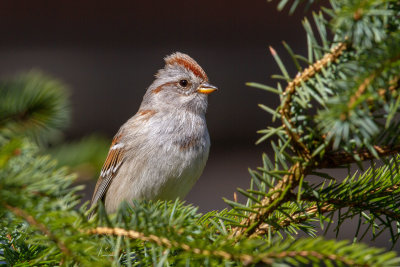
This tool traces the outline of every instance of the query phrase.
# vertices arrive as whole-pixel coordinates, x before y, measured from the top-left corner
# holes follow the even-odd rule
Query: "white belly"
[[[154,139],[152,136],[147,136],[146,145],[138,145],[130,150],[130,161],[124,161],[109,187],[105,197],[105,205],[107,213],[111,213],[115,212],[122,201],[141,200],[174,200],[177,198],[183,199],[188,193],[200,176],[205,166],[208,156],[210,144],[208,132],[205,125],[205,129],[202,133],[196,140],[196,146],[190,146],[194,144],[190,142],[185,143],[178,139],[174,141],[171,135],[166,134],[161,138]],[[159,140],[152,142],[148,140]]]

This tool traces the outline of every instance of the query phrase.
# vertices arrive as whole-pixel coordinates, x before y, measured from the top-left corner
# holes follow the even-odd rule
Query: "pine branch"
[[[296,92],[296,87],[305,82],[329,64],[338,58],[346,47],[346,43],[340,43],[335,47],[320,60],[304,70],[301,74],[298,74],[294,80],[288,84],[283,95],[285,97],[282,103],[280,110],[282,121],[282,125],[291,141],[294,149],[298,155],[302,157],[303,163],[299,162],[295,164],[288,170],[289,174],[284,176],[282,180],[277,183],[268,193],[269,196],[263,199],[260,205],[262,208],[255,209],[252,214],[241,222],[241,227],[232,228],[232,236],[239,236],[243,234],[249,236],[258,231],[258,228],[263,222],[276,208],[287,200],[287,196],[286,193],[297,186],[301,178],[306,176],[310,169],[307,165],[312,165],[313,161],[311,157],[309,149],[300,141],[300,136],[292,130],[296,128],[291,122],[292,115],[290,111],[290,106],[293,94]],[[271,48],[271,52],[276,58],[276,52]],[[287,125],[288,122],[290,126]]]
[[[120,228],[96,227],[98,228],[88,230],[87,233],[90,234],[108,235],[123,236],[128,237],[132,239],[140,239],[140,240],[154,243],[160,246],[163,246],[167,248],[179,248],[186,251],[191,252],[195,254],[206,256],[214,256],[222,258],[226,260],[239,260],[247,265],[247,264],[254,263],[254,259],[251,255],[243,254],[239,256],[231,254],[225,251],[211,250],[207,250],[198,248],[194,248],[187,244],[180,243],[174,240],[170,240],[167,238],[154,235],[146,235],[137,231]],[[269,261],[268,264],[272,264]]]
[[[292,214],[287,218],[283,219],[279,224],[279,227],[270,225],[271,224],[265,223],[261,224],[257,230],[253,233],[252,237],[262,236],[267,234],[271,231],[278,231],[287,227],[294,224],[300,224],[306,222],[323,214],[338,210],[332,205],[328,205],[318,204],[319,205],[314,205],[304,210],[298,211]]]
[[[18,75],[11,79],[5,80],[0,82],[0,134],[10,136],[20,135],[23,136],[28,136],[41,144],[67,125],[69,118],[69,105],[66,88],[60,81],[36,71]]]
[[[319,60],[307,68],[301,73],[297,74],[293,81],[289,82],[283,94],[284,98],[281,105],[280,111],[282,122],[282,126],[285,130],[287,134],[292,140],[294,149],[296,150],[299,155],[306,159],[310,159],[310,153],[309,148],[304,145],[300,140],[302,138],[292,130],[297,128],[292,122],[291,105],[293,95],[296,91],[296,87],[300,86],[319,72],[329,64],[337,60],[346,48],[346,43],[340,43],[333,48],[332,48],[331,52],[324,55],[322,59]],[[272,54],[276,57],[276,51],[270,48]]]
[[[346,265],[351,266],[371,266],[367,264],[358,264],[354,261],[347,258],[332,254],[330,255],[323,254],[316,251],[284,251],[286,252],[276,253],[270,253],[268,257],[280,259],[281,258],[294,258],[300,256],[305,258],[314,257],[322,261],[327,259],[333,262],[339,262]],[[273,262],[269,263],[264,261],[264,263],[270,264]]]
[[[372,154],[369,149],[363,149],[361,150],[355,150],[351,152],[341,151],[335,151],[329,152],[320,160],[322,161],[316,163],[318,168],[335,168],[357,162],[362,161],[367,161],[372,159],[376,159],[376,155]],[[400,145],[388,146],[376,146],[376,145],[372,147],[376,150],[379,157],[384,157],[400,153]]]
[[[324,26],[326,22],[323,17],[314,15],[314,19],[323,44],[319,47],[309,22],[305,20],[304,25],[307,32],[309,51],[309,62],[314,56],[318,60],[306,68],[288,83],[282,94],[280,83],[276,89],[256,83],[255,86],[280,95],[281,106],[276,110],[263,106],[266,111],[281,119],[281,126],[260,131],[265,134],[260,141],[276,135],[279,139],[279,149],[272,143],[275,154],[275,163],[267,165],[264,161],[264,167],[259,169],[262,174],[253,176],[252,182],[257,183],[258,190],[241,191],[249,199],[247,205],[228,203],[236,210],[236,214],[246,217],[240,221],[232,222],[232,237],[254,236],[265,231],[260,228],[277,230],[283,225],[311,220],[314,217],[298,216],[293,217],[285,211],[283,206],[291,197],[296,196],[295,202],[300,205],[303,180],[316,169],[331,167],[335,168],[346,166],[354,162],[359,163],[366,160],[377,159],[400,152],[398,143],[397,120],[392,119],[399,106],[396,90],[399,60],[399,35],[386,35],[389,41],[379,43],[374,40],[376,46],[372,48],[368,45],[364,48],[359,47],[360,43],[354,38],[358,33],[349,33],[350,38],[340,32],[333,38],[337,41],[342,41],[322,56],[321,52],[327,47],[327,38]],[[290,80],[287,70],[274,49],[269,48],[286,80]],[[298,69],[301,69],[297,61],[298,56],[286,45],[288,51]],[[385,129],[379,124],[379,120],[390,111]],[[390,216],[396,220],[395,214],[388,210],[374,210]],[[374,93],[373,86],[388,88],[386,92]],[[319,204],[324,204],[325,212],[332,211],[331,203],[325,205],[321,198]],[[309,115],[308,111],[317,106],[317,116]],[[287,219],[281,220],[279,216],[274,218],[278,212]],[[370,106],[366,106],[361,100],[368,99]],[[293,191],[299,186],[298,195]],[[373,144],[374,140],[380,140],[379,144]],[[282,176],[276,174],[280,172],[286,174]],[[315,211],[313,207],[309,207],[311,212]],[[381,94],[386,98],[383,103]],[[334,4],[333,11],[338,8]],[[272,175],[277,181],[271,180]],[[267,226],[267,221],[273,224]],[[375,54],[376,59],[371,61]],[[310,101],[315,100],[317,105]],[[388,11],[383,17],[392,11]]]
[[[293,224],[299,224],[310,220],[310,219],[318,217],[323,214],[334,212],[343,208],[351,208],[356,215],[360,211],[369,211],[379,216],[383,215],[387,216],[395,221],[400,221],[400,213],[392,211],[391,209],[387,209],[380,207],[375,208],[366,201],[366,196],[370,196],[375,195],[375,198],[383,197],[387,196],[400,189],[400,183],[384,189],[385,190],[375,189],[362,194],[360,200],[354,200],[355,196],[352,197],[352,199],[348,198],[344,199],[333,198],[328,200],[321,201],[321,199],[317,198],[313,195],[308,193],[303,193],[301,196],[301,200],[313,203],[317,203],[303,210],[296,211],[287,218],[281,221],[278,228],[266,223],[261,224],[255,233],[251,236],[254,237],[267,234],[270,230],[277,231]],[[296,202],[297,196],[293,194],[290,199]]]
[[[73,256],[73,254],[70,249],[66,246],[66,244],[56,237],[44,224],[39,222],[31,215],[25,211],[17,207],[14,207],[5,203],[2,203],[2,205],[12,212],[17,216],[22,218],[28,222],[31,225],[37,228],[38,229],[57,245],[64,255],[74,257],[74,260],[78,260]]]
[[[301,257],[306,259],[312,257],[322,261],[327,261],[338,262],[350,266],[373,266],[367,263],[360,263],[349,257],[343,256],[339,253],[335,254],[334,252],[328,253],[322,253],[315,250],[295,250],[290,248],[286,251],[278,252],[263,252],[254,255],[243,253],[238,254],[236,253],[231,253],[221,250],[210,250],[194,247],[188,244],[183,244],[167,238],[154,235],[146,235],[137,231],[120,228],[99,227],[87,230],[87,234],[124,236],[133,239],[137,239],[148,242],[151,242],[167,248],[179,248],[187,252],[208,257],[212,256],[222,258],[225,260],[234,260],[242,262],[245,265],[260,263],[264,263],[270,265],[274,263],[278,260],[283,260],[289,258],[294,258]]]
[[[195,208],[180,202],[149,202],[133,201],[133,205],[124,204],[116,215],[107,215],[100,204],[97,216],[87,222],[85,207],[78,209],[77,188],[71,187],[72,177],[65,169],[61,169],[47,157],[39,156],[35,145],[30,141],[16,137],[31,131],[37,136],[46,135],[48,128],[59,129],[58,118],[65,122],[65,95],[60,94],[59,103],[51,90],[42,89],[52,87],[56,84],[31,80],[6,84],[0,82],[0,88],[18,88],[0,91],[0,117],[0,226],[0,262],[5,260],[9,265],[49,265],[57,263],[67,265],[186,266],[255,265],[259,264],[300,266],[305,264],[334,266],[399,266],[400,260],[395,254],[360,244],[314,238],[301,239],[293,237],[299,229],[313,236],[316,226],[311,224],[316,221],[332,223],[331,216],[338,214],[338,225],[350,217],[359,216],[359,223],[365,222],[375,238],[385,230],[390,232],[393,244],[399,239],[400,201],[400,177],[398,169],[399,157],[379,168],[374,165],[362,175],[349,177],[343,182],[317,169],[332,167],[343,167],[351,163],[383,158],[400,152],[399,84],[400,60],[400,4],[390,1],[331,1],[333,7],[323,9],[332,19],[329,23],[322,13],[313,14],[314,28],[307,19],[302,22],[307,34],[308,56],[296,55],[288,45],[284,45],[300,73],[292,79],[283,62],[271,47],[271,52],[282,72],[278,77],[289,82],[285,87],[279,83],[275,88],[257,83],[249,84],[279,96],[281,103],[276,109],[261,105],[264,110],[281,119],[280,126],[260,130],[263,136],[260,141],[275,137],[271,144],[274,155],[271,161],[267,155],[263,155],[263,166],[256,171],[250,170],[251,180],[250,189],[238,191],[248,199],[246,204],[239,203],[235,194],[234,201],[225,200],[233,209],[200,215]],[[87,156],[95,162],[99,159],[92,153],[98,142],[85,146],[60,147],[60,158],[72,165],[79,166],[82,160],[72,157],[77,147],[90,151]],[[292,1],[291,13],[301,1],[311,4],[314,0],[280,0],[280,9]],[[321,184],[314,184],[307,180],[313,174],[321,178]],[[36,91],[31,93],[25,84],[35,85]],[[326,32],[333,28],[333,42]],[[18,101],[18,90],[22,90],[24,97]]]
[[[251,236],[255,232],[257,232],[259,227],[270,214],[280,205],[288,200],[290,190],[297,186],[301,178],[305,176],[308,170],[302,167],[300,163],[298,162],[289,169],[289,174],[285,175],[276,185],[275,187],[270,189],[268,196],[261,200],[260,204],[260,208],[254,209],[248,218],[244,219],[241,223],[241,227],[236,227],[232,229],[231,237],[239,237],[244,235]]]
[[[382,63],[380,67],[376,70],[374,71],[366,78],[364,80],[359,86],[354,95],[350,97],[348,105],[348,109],[351,110],[355,108],[356,106],[360,101],[359,100],[361,97],[365,92],[368,86],[370,86],[374,79],[378,76],[384,71],[385,67],[390,66],[391,64],[400,60],[400,53],[386,60],[386,62]],[[347,118],[346,114],[343,114],[342,117],[343,120]],[[392,83],[396,78],[393,79],[393,80],[388,83]],[[390,86],[389,89],[390,91]]]
[[[328,212],[335,211],[342,208],[350,208],[356,213],[359,211],[369,211],[377,216],[384,215],[396,221],[400,221],[400,213],[393,212],[391,209],[377,208],[371,207],[369,203],[364,203],[361,201],[348,200],[348,201],[341,199],[331,199],[325,202],[319,203],[319,211],[317,207],[318,214],[322,214]],[[302,199],[308,201],[313,201],[315,202],[319,200],[315,197],[309,196],[303,196]],[[398,188],[399,185],[395,186]]]

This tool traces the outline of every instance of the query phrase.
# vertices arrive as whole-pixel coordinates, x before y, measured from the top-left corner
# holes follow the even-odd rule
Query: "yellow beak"
[[[204,94],[209,94],[219,89],[217,87],[207,83],[203,83],[198,87],[197,92]]]

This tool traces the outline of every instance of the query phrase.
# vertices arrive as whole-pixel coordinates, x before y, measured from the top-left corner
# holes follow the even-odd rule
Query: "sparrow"
[[[113,139],[106,159],[95,187],[91,203],[92,208],[98,201],[103,201],[107,214],[116,212],[121,202],[125,201],[129,203],[133,200],[174,200],[178,198],[183,199],[188,193],[202,173],[207,161],[210,147],[210,140],[205,117],[208,101],[208,94],[216,91],[218,87],[211,85],[205,72],[194,59],[183,53],[177,52],[165,57],[165,66],[156,73],[154,82],[147,89],[137,113],[123,124]]]

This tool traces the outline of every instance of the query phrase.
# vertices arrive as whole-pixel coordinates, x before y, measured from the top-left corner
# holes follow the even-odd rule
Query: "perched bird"
[[[209,83],[207,75],[197,62],[187,55],[177,52],[165,57],[165,67],[156,74],[154,82],[149,86],[144,96],[138,112],[121,127],[113,139],[109,152],[101,172],[92,197],[91,206],[95,205],[98,201],[104,201],[106,212],[111,213],[115,212],[122,201],[129,202],[133,199],[142,200],[168,200],[185,197],[200,176],[205,166],[209,154],[210,140],[205,117],[209,94],[218,89]]]

